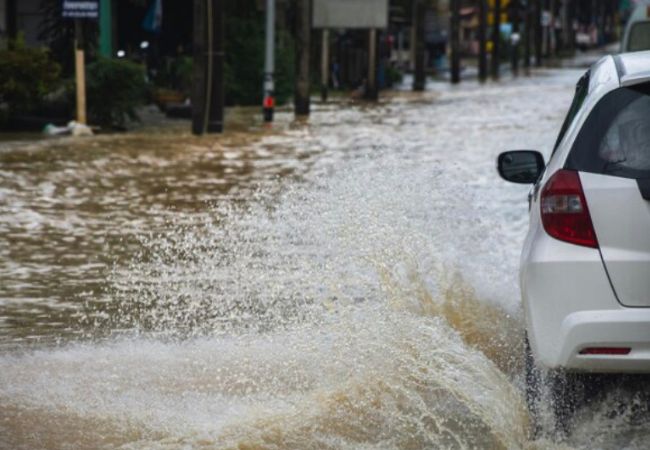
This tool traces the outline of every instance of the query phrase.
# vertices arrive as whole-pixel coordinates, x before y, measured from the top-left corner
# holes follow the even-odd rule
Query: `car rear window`
[[[650,49],[650,22],[646,21],[642,22],[638,22],[632,25],[629,36],[628,42],[627,51],[635,51],[646,50]]]
[[[617,89],[604,96],[590,114],[577,137],[566,163],[567,169],[638,179],[650,179],[650,84],[645,84],[637,86]]]

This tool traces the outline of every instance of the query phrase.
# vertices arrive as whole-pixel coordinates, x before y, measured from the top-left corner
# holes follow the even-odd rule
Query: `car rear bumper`
[[[630,373],[650,373],[650,308],[628,308],[621,305],[615,296],[598,250],[561,242],[550,237],[539,226],[527,240],[522,256],[521,269],[521,285],[527,332],[534,358],[540,366],[550,369],[560,368],[580,371]],[[580,355],[581,351],[589,347],[630,347],[629,355]]]
[[[559,365],[570,369],[601,372],[650,372],[650,310],[642,309],[625,309],[621,310],[609,310],[577,312],[567,316],[562,323],[560,330],[563,345],[558,353]],[[628,355],[589,355],[579,354],[583,350],[589,348],[631,348]]]

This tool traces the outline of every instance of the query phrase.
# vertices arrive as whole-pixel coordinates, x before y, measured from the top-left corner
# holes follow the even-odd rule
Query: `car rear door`
[[[603,260],[613,288],[621,304],[631,307],[650,307],[650,84],[620,88],[607,94],[592,111],[579,134],[566,162],[566,168],[579,171],[582,185]]]

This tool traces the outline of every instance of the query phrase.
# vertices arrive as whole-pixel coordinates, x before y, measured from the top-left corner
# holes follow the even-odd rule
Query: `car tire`
[[[533,438],[538,437],[541,431],[540,410],[540,404],[542,397],[542,375],[540,370],[536,364],[533,357],[528,338],[526,335],[524,344],[525,372],[525,387],[526,401],[531,421],[531,430]]]
[[[526,400],[531,420],[533,438],[538,437],[542,431],[542,422],[541,412],[545,410],[552,412],[552,425],[553,429],[549,432],[561,438],[570,433],[573,417],[577,409],[583,404],[585,397],[585,374],[568,372],[559,370],[551,371],[542,371],[535,362],[527,336],[525,342],[525,370]],[[547,405],[551,408],[542,408]],[[544,405],[544,401],[549,402]],[[551,424],[547,421],[547,426]]]
[[[584,402],[585,397],[584,392],[584,374],[557,370],[548,373],[548,382],[551,396],[550,400],[553,414],[555,433],[562,437],[568,435],[572,427],[572,422],[576,411]]]

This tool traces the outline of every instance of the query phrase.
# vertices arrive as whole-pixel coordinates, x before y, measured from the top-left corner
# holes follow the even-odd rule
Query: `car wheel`
[[[560,436],[566,436],[571,428],[571,424],[575,411],[584,402],[585,396],[585,378],[584,374],[561,371],[542,371],[535,362],[527,336],[525,342],[525,368],[526,400],[532,423],[532,429],[533,437],[538,437],[542,431],[542,411],[552,412],[552,424],[548,421],[544,422],[554,428],[550,432]]]
[[[532,429],[533,437],[538,436],[541,430],[540,423],[540,404],[542,397],[542,379],[541,372],[535,363],[527,336],[525,338],[525,371],[526,401],[531,419],[532,423]]]
[[[552,408],[556,435],[566,436],[570,431],[574,415],[577,409],[584,403],[585,395],[584,389],[585,385],[585,375],[581,373],[575,373],[563,371],[554,371],[548,374],[548,379],[551,397],[550,399]]]

